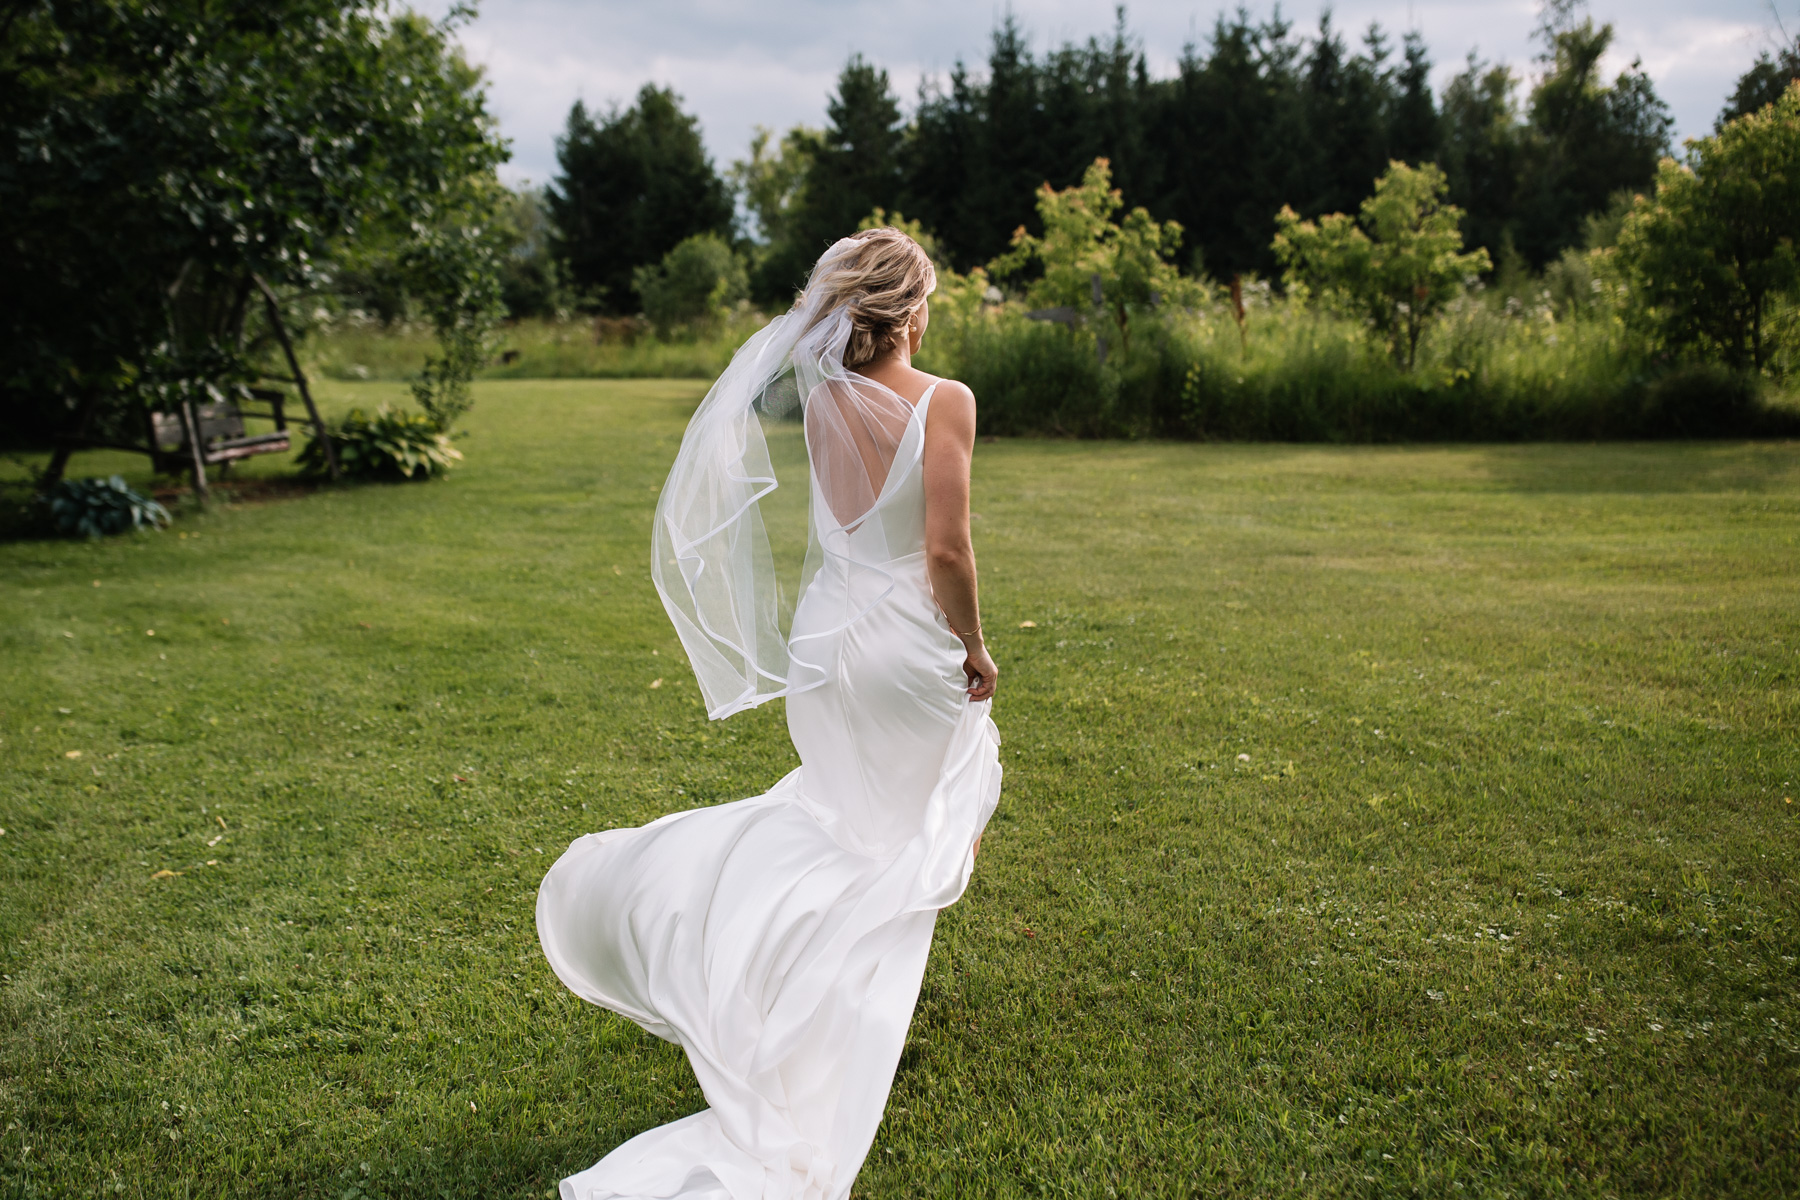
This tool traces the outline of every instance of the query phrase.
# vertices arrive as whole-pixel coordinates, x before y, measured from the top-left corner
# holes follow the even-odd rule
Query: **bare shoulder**
[[[955,379],[943,378],[937,381],[934,396],[934,404],[948,401],[960,407],[965,407],[972,411],[975,405],[974,392],[965,384]]]
[[[928,420],[942,416],[947,424],[957,429],[966,428],[972,432],[975,424],[976,402],[972,389],[959,381],[945,378],[937,383],[934,391]]]

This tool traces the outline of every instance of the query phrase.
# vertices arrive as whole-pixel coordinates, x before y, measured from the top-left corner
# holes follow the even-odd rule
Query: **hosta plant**
[[[426,479],[446,471],[463,457],[432,419],[422,414],[392,410],[384,405],[370,414],[359,408],[352,410],[341,420],[328,428],[343,473],[351,478]],[[328,471],[322,444],[315,433],[297,459],[304,470],[314,475]]]
[[[169,513],[161,504],[135,491],[118,475],[109,478],[64,479],[40,499],[53,526],[63,535],[98,538],[142,527],[159,528],[170,521]]]

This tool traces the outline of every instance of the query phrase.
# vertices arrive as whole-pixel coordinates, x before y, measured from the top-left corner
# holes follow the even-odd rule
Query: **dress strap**
[[[923,411],[934,394],[937,387],[943,380],[936,378],[913,406],[915,411]]]

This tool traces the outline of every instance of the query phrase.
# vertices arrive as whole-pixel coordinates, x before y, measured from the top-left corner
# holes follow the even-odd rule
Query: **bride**
[[[901,231],[877,228],[837,242],[820,258],[794,307],[744,344],[693,416],[657,507],[651,572],[715,720],[782,696],[800,766],[763,795],[579,838],[540,885],[536,921],[547,961],[570,990],[683,1047],[711,1107],[633,1138],[560,1186],[563,1200],[631,1198],[843,1200],[874,1141],[920,987],[936,915],[965,890],[982,830],[1000,795],[999,736],[988,714],[998,672],[982,641],[967,503],[976,406],[969,388],[910,367],[927,329],[935,273],[925,252]],[[782,634],[778,584],[757,503],[777,486],[760,423],[801,407],[810,473],[809,545],[790,629]]]

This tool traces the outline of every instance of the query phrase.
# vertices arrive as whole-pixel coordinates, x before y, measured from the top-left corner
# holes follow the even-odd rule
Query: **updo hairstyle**
[[[823,314],[847,305],[852,328],[842,363],[848,370],[863,366],[894,350],[907,335],[909,317],[936,287],[935,269],[922,247],[903,231],[887,226],[852,234],[853,248],[815,267],[801,304],[817,299]]]

